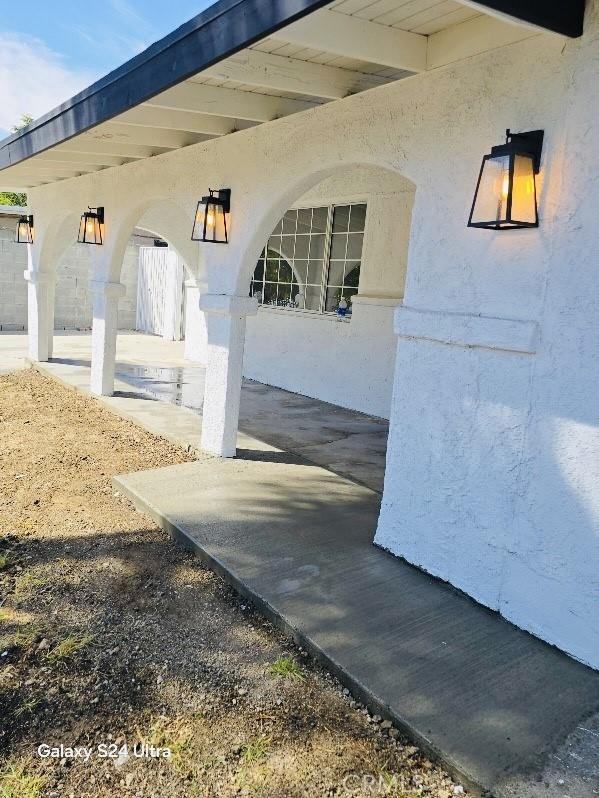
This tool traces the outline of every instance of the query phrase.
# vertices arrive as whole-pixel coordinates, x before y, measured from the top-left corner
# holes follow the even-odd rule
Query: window
[[[345,298],[348,304],[347,314],[351,314],[350,298],[357,293],[360,271],[366,212],[366,204],[354,204],[289,210],[280,221],[269,238],[256,267],[250,287],[250,295],[257,296],[261,305],[328,313],[336,312],[340,299]]]

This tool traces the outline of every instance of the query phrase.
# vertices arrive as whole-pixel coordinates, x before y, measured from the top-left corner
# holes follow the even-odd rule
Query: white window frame
[[[359,260],[361,268],[363,264],[364,244],[368,213],[368,202],[364,199],[354,199],[331,203],[298,205],[288,209],[295,211],[327,208],[322,261],[320,271],[320,288],[318,308],[301,308],[289,305],[274,305],[261,302],[259,306],[261,310],[276,312],[284,312],[293,311],[297,313],[330,317],[338,315],[336,310],[326,310],[326,297],[331,269],[331,251],[333,240],[333,221],[335,209],[339,207],[365,205],[365,218],[363,230],[354,232],[362,235],[362,246]],[[270,233],[264,249],[264,269],[261,294],[264,298],[264,285],[268,282],[274,282],[285,285],[283,281],[266,281],[266,272],[268,256],[268,243],[274,233]],[[300,290],[311,284],[298,282]],[[355,294],[358,293],[359,286],[355,286]],[[351,317],[351,311],[347,317],[348,321]],[[347,255],[343,260],[347,263]]]

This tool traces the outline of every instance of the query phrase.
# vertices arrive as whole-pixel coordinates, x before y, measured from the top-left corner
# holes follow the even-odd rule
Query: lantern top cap
[[[222,207],[225,213],[230,213],[231,189],[215,189],[209,188],[209,195],[203,196],[201,202],[205,204],[210,203],[214,205],[218,205]]]
[[[89,217],[96,217],[101,224],[104,222],[104,207],[102,206],[92,207],[94,206],[87,206],[89,210],[84,213],[84,216]]]
[[[504,144],[492,147],[491,154],[492,158],[518,154],[531,156],[533,159],[533,164],[535,175],[540,171],[540,165],[544,134],[544,130],[538,130],[521,133],[514,133],[508,128],[506,131],[506,140]]]

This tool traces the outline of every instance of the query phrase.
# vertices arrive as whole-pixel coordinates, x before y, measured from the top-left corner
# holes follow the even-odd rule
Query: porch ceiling
[[[292,114],[539,34],[542,27],[564,35],[581,35],[584,0],[564,4],[547,0],[478,2],[447,0],[336,0],[332,4],[317,0],[222,0],[78,95],[0,143],[1,188],[24,189],[74,177],[153,156]]]

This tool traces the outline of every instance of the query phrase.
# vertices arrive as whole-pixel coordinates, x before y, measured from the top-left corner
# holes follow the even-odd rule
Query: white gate
[[[136,330],[159,335],[168,340],[179,340],[181,336],[181,320],[183,296],[183,265],[176,253],[168,247],[139,247],[139,264],[136,319]]]

